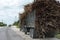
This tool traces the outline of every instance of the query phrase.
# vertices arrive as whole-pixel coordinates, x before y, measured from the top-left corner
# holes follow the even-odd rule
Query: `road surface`
[[[7,27],[0,27],[0,40],[24,40],[21,36],[16,33],[15,31],[11,30],[11,28]]]
[[[0,40],[30,40],[27,36],[27,39],[22,38],[18,33],[17,35],[17,32],[13,30],[9,27],[0,27]],[[60,39],[54,38],[49,38],[45,39],[40,39],[43,40],[60,40]],[[39,39],[30,39],[33,40],[41,40]],[[12,28],[13,28],[13,27],[12,26]]]

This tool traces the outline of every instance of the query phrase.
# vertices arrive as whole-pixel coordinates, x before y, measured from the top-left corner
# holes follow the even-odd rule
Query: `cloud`
[[[0,21],[4,21],[3,22],[8,24],[8,25],[13,23],[13,22],[18,20],[19,18],[18,17],[19,11],[20,13],[24,12],[24,5],[28,4],[29,3],[34,2],[31,0],[0,0]]]
[[[0,0],[0,5],[4,6],[8,6],[6,5],[11,6],[18,6],[19,4],[19,0]]]

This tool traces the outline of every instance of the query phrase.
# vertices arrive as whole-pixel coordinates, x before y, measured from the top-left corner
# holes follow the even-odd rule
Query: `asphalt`
[[[12,28],[8,27],[0,27],[0,40],[24,40],[21,36],[14,31],[10,29]]]
[[[41,39],[34,39],[29,37],[29,35],[25,35],[24,32],[23,32],[12,26],[13,27],[0,27],[0,40],[60,40],[60,39],[54,38]]]

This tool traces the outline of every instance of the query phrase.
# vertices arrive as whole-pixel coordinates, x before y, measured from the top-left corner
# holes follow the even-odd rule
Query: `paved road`
[[[0,27],[0,40],[24,40],[26,39],[22,38],[18,33],[17,35],[17,32],[13,30],[9,27]],[[43,40],[60,40],[60,39],[54,38],[50,38],[46,39],[40,39]],[[33,40],[41,40],[39,39],[30,39]],[[28,38],[27,38],[26,40],[31,40]]]
[[[0,40],[24,40],[21,36],[16,33],[15,31],[11,30],[11,28],[7,27],[0,27]]]

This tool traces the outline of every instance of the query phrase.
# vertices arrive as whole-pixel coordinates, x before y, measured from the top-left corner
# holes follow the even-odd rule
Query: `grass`
[[[14,25],[17,27],[15,28],[20,28],[19,25]]]
[[[59,39],[60,39],[60,34],[57,34],[55,37]]]

